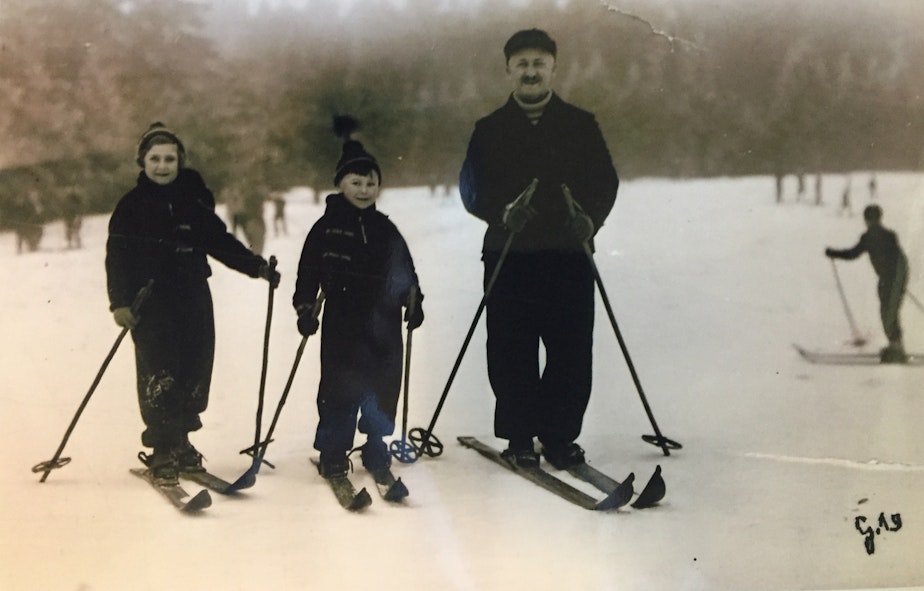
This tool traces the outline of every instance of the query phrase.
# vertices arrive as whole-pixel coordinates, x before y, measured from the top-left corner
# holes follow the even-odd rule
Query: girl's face
[[[171,183],[177,178],[179,167],[178,147],[174,144],[155,144],[148,151],[144,157],[144,171],[146,176],[155,183],[161,185],[166,185]]]
[[[366,175],[360,175],[353,173],[349,173],[340,181],[339,188],[349,203],[360,209],[365,209],[374,204],[378,197],[380,187],[377,172],[373,171]]]

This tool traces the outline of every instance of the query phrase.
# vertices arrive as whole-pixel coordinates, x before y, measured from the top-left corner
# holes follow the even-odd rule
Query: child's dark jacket
[[[229,267],[256,278],[264,259],[249,250],[228,232],[224,223],[216,214],[214,197],[198,173],[191,169],[181,169],[176,180],[168,185],[155,184],[142,172],[135,187],[123,196],[117,205],[110,220],[106,262],[110,303],[112,309],[131,305],[136,293],[152,278],[161,290],[166,286],[206,280],[212,273],[205,256],[210,255]]]
[[[347,328],[355,334],[373,338],[385,337],[380,331],[380,321],[387,318],[391,326],[397,326],[400,335],[400,313],[407,300],[411,287],[417,283],[417,277],[407,244],[393,223],[373,206],[366,209],[355,208],[342,194],[328,195],[325,213],[310,230],[301,254],[293,303],[299,313],[312,305],[320,286],[326,297],[324,319],[337,315],[342,324],[335,329],[339,332]]]

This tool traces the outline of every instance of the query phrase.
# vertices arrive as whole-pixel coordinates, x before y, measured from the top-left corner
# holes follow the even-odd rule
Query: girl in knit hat
[[[142,169],[134,187],[120,199],[110,219],[106,261],[109,300],[116,324],[131,329],[135,346],[138,398],[145,427],[141,442],[154,453],[138,455],[149,468],[156,483],[175,485],[180,472],[202,471],[201,456],[188,440],[188,433],[202,427],[199,415],[207,408],[215,345],[213,306],[207,280],[211,273],[206,254],[249,277],[268,279],[275,288],[280,276],[262,257],[253,253],[231,235],[215,212],[215,199],[198,172],[185,166],[186,154],[182,141],[158,121],[141,136],[135,160]],[[152,288],[140,311],[130,307],[137,293],[152,279]]]
[[[345,140],[333,179],[340,192],[328,195],[324,215],[312,226],[302,250],[293,302],[298,315],[298,331],[306,337],[319,330],[319,322],[313,310],[320,289],[325,296],[321,350],[321,375],[317,400],[319,417],[314,446],[320,453],[319,471],[325,479],[346,475],[349,469],[348,452],[352,449],[356,427],[368,437],[361,449],[362,464],[372,473],[390,466],[390,456],[383,438],[393,434],[402,372],[402,307],[409,331],[420,325],[424,318],[414,264],[406,242],[392,222],[376,209],[382,175],[378,162],[351,135],[359,125],[351,117],[336,118],[334,131]]]

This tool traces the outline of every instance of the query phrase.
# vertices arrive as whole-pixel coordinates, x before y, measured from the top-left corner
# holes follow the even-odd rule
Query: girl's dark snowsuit
[[[142,435],[142,444],[154,448],[173,448],[184,441],[188,433],[201,427],[199,414],[207,408],[215,344],[213,306],[207,279],[212,273],[205,256],[210,255],[231,268],[256,278],[264,261],[229,234],[224,223],[214,212],[214,197],[197,172],[191,169],[181,169],[176,180],[165,186],[154,183],[142,171],[135,188],[123,196],[110,219],[106,266],[111,309],[130,306],[135,295],[149,280],[154,279],[153,290],[139,313],[139,322],[132,335],[135,344],[138,394],[141,413],[146,429]]]
[[[899,312],[908,280],[908,265],[906,256],[901,248],[896,233],[880,225],[873,225],[861,236],[859,242],[854,247],[845,250],[829,249],[828,253],[830,257],[851,260],[858,258],[865,252],[869,254],[870,260],[878,278],[877,288],[880,301],[880,315],[884,331],[890,342],[902,341],[902,331],[899,320]]]
[[[351,205],[341,193],[327,196],[325,214],[316,222],[307,236],[300,259],[293,305],[300,311],[312,307],[320,287],[325,294],[321,346],[321,375],[317,401],[319,418],[314,447],[323,454],[338,454],[352,449],[359,414],[359,430],[374,441],[393,433],[402,372],[402,351],[401,310],[418,278],[406,243],[393,223],[373,206],[362,210]]]

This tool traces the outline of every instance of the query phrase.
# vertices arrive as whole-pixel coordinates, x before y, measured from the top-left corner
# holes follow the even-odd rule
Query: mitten
[[[825,249],[825,256],[831,258],[833,258],[835,253],[834,249],[833,249],[829,247]]]
[[[274,289],[278,287],[281,277],[280,273],[273,268],[265,261],[260,266],[258,272],[258,277],[267,280]]]
[[[121,327],[130,329],[134,329],[138,323],[138,318],[133,313],[131,307],[124,307],[116,308],[113,312],[113,316],[116,324]]]
[[[304,311],[298,316],[297,325],[298,330],[301,335],[307,337],[313,335],[318,331],[320,324],[318,317],[313,313],[312,306],[307,306]]]
[[[419,292],[419,288],[415,286],[408,298],[404,318],[407,323],[407,330],[413,330],[419,327],[422,323],[424,319],[424,313],[422,307],[423,294]]]

